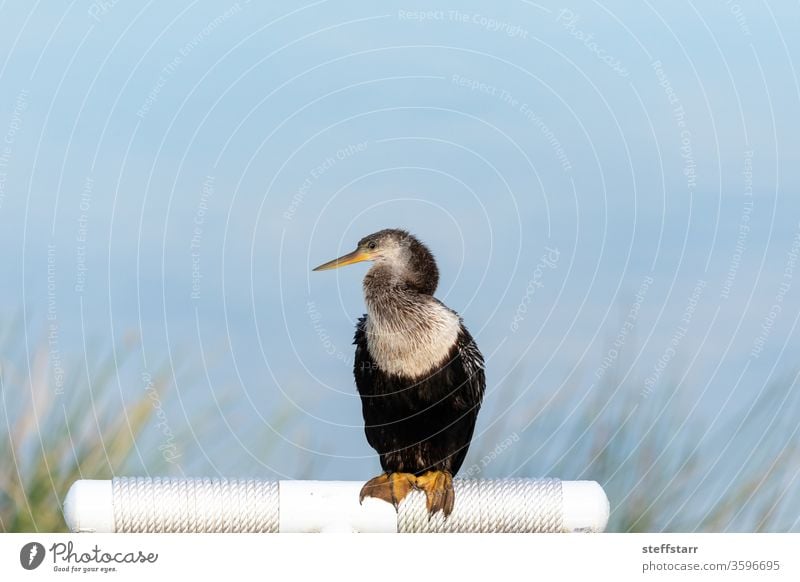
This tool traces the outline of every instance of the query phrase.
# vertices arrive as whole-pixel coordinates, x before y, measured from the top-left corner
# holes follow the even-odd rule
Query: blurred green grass
[[[596,383],[588,382],[568,385],[549,401],[500,407],[515,410],[507,422],[498,422],[480,439],[488,449],[514,434],[516,442],[488,464],[481,476],[489,477],[526,476],[556,476],[565,480],[596,480],[604,487],[612,506],[607,532],[783,532],[800,530],[800,459],[798,412],[800,408],[800,387],[795,376],[767,383],[757,395],[744,391],[731,401],[742,405],[722,407],[715,399],[724,400],[726,395],[698,394],[690,381],[665,380],[648,396],[642,395],[643,378],[631,374],[622,381],[611,374]],[[530,418],[524,423],[516,417]]]
[[[66,532],[62,509],[62,502],[70,485],[79,478],[108,479],[133,466],[145,465],[156,471],[167,470],[167,461],[160,451],[145,453],[136,445],[144,429],[153,422],[157,410],[151,394],[158,393],[162,399],[169,389],[168,375],[163,372],[153,375],[152,392],[143,391],[132,398],[121,393],[114,380],[116,372],[133,351],[129,345],[120,346],[95,361],[86,361],[84,373],[65,374],[63,385],[57,385],[48,363],[48,354],[44,345],[32,356],[29,364],[24,363],[24,353],[11,358],[3,354],[0,372],[0,454],[5,470],[0,473],[0,530],[7,532]]]

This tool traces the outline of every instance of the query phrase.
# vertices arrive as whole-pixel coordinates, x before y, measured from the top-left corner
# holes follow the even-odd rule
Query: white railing
[[[413,490],[397,509],[382,500],[368,498],[359,504],[360,482],[324,481],[268,481],[241,479],[189,479],[122,477],[109,481],[81,480],[74,483],[65,499],[64,510],[67,526],[74,532],[464,532],[602,532],[607,524],[609,513],[608,499],[599,484],[589,481],[563,481],[552,479],[455,480],[455,505],[453,513],[446,520],[440,512],[430,517],[426,511],[424,493]]]

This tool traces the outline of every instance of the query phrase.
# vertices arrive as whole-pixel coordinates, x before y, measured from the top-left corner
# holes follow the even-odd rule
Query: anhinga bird
[[[317,267],[315,271],[331,269],[363,261],[374,261],[363,282],[367,314],[360,318],[356,326],[354,371],[357,388],[361,398],[367,441],[378,452],[384,473],[368,481],[361,490],[361,500],[368,496],[380,498],[397,506],[414,487],[426,493],[428,512],[432,514],[441,509],[446,517],[452,512],[454,502],[453,477],[461,466],[468,450],[485,387],[484,363],[482,355],[458,314],[433,297],[440,276],[430,249],[404,230],[386,229],[363,238],[355,251]]]

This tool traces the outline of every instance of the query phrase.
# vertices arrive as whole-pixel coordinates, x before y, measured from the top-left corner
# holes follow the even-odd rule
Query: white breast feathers
[[[389,304],[382,302],[380,306],[367,303],[368,313],[366,335],[369,352],[379,369],[387,373],[411,379],[418,379],[427,375],[446,360],[457,340],[461,325],[459,316],[431,297],[424,301],[408,301],[401,296],[396,296]]]

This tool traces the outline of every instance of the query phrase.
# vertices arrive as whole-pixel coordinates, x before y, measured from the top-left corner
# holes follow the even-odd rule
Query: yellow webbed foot
[[[427,500],[427,508],[430,515],[432,515],[438,511],[443,511],[445,518],[452,513],[455,497],[453,485],[453,478],[450,472],[446,471],[430,471],[416,478],[416,487],[425,493]]]
[[[415,475],[408,473],[392,472],[394,473],[384,473],[366,482],[362,488],[360,494],[360,502],[363,502],[364,498],[369,497],[374,497],[390,503],[397,509],[399,504],[415,486],[416,479]]]

